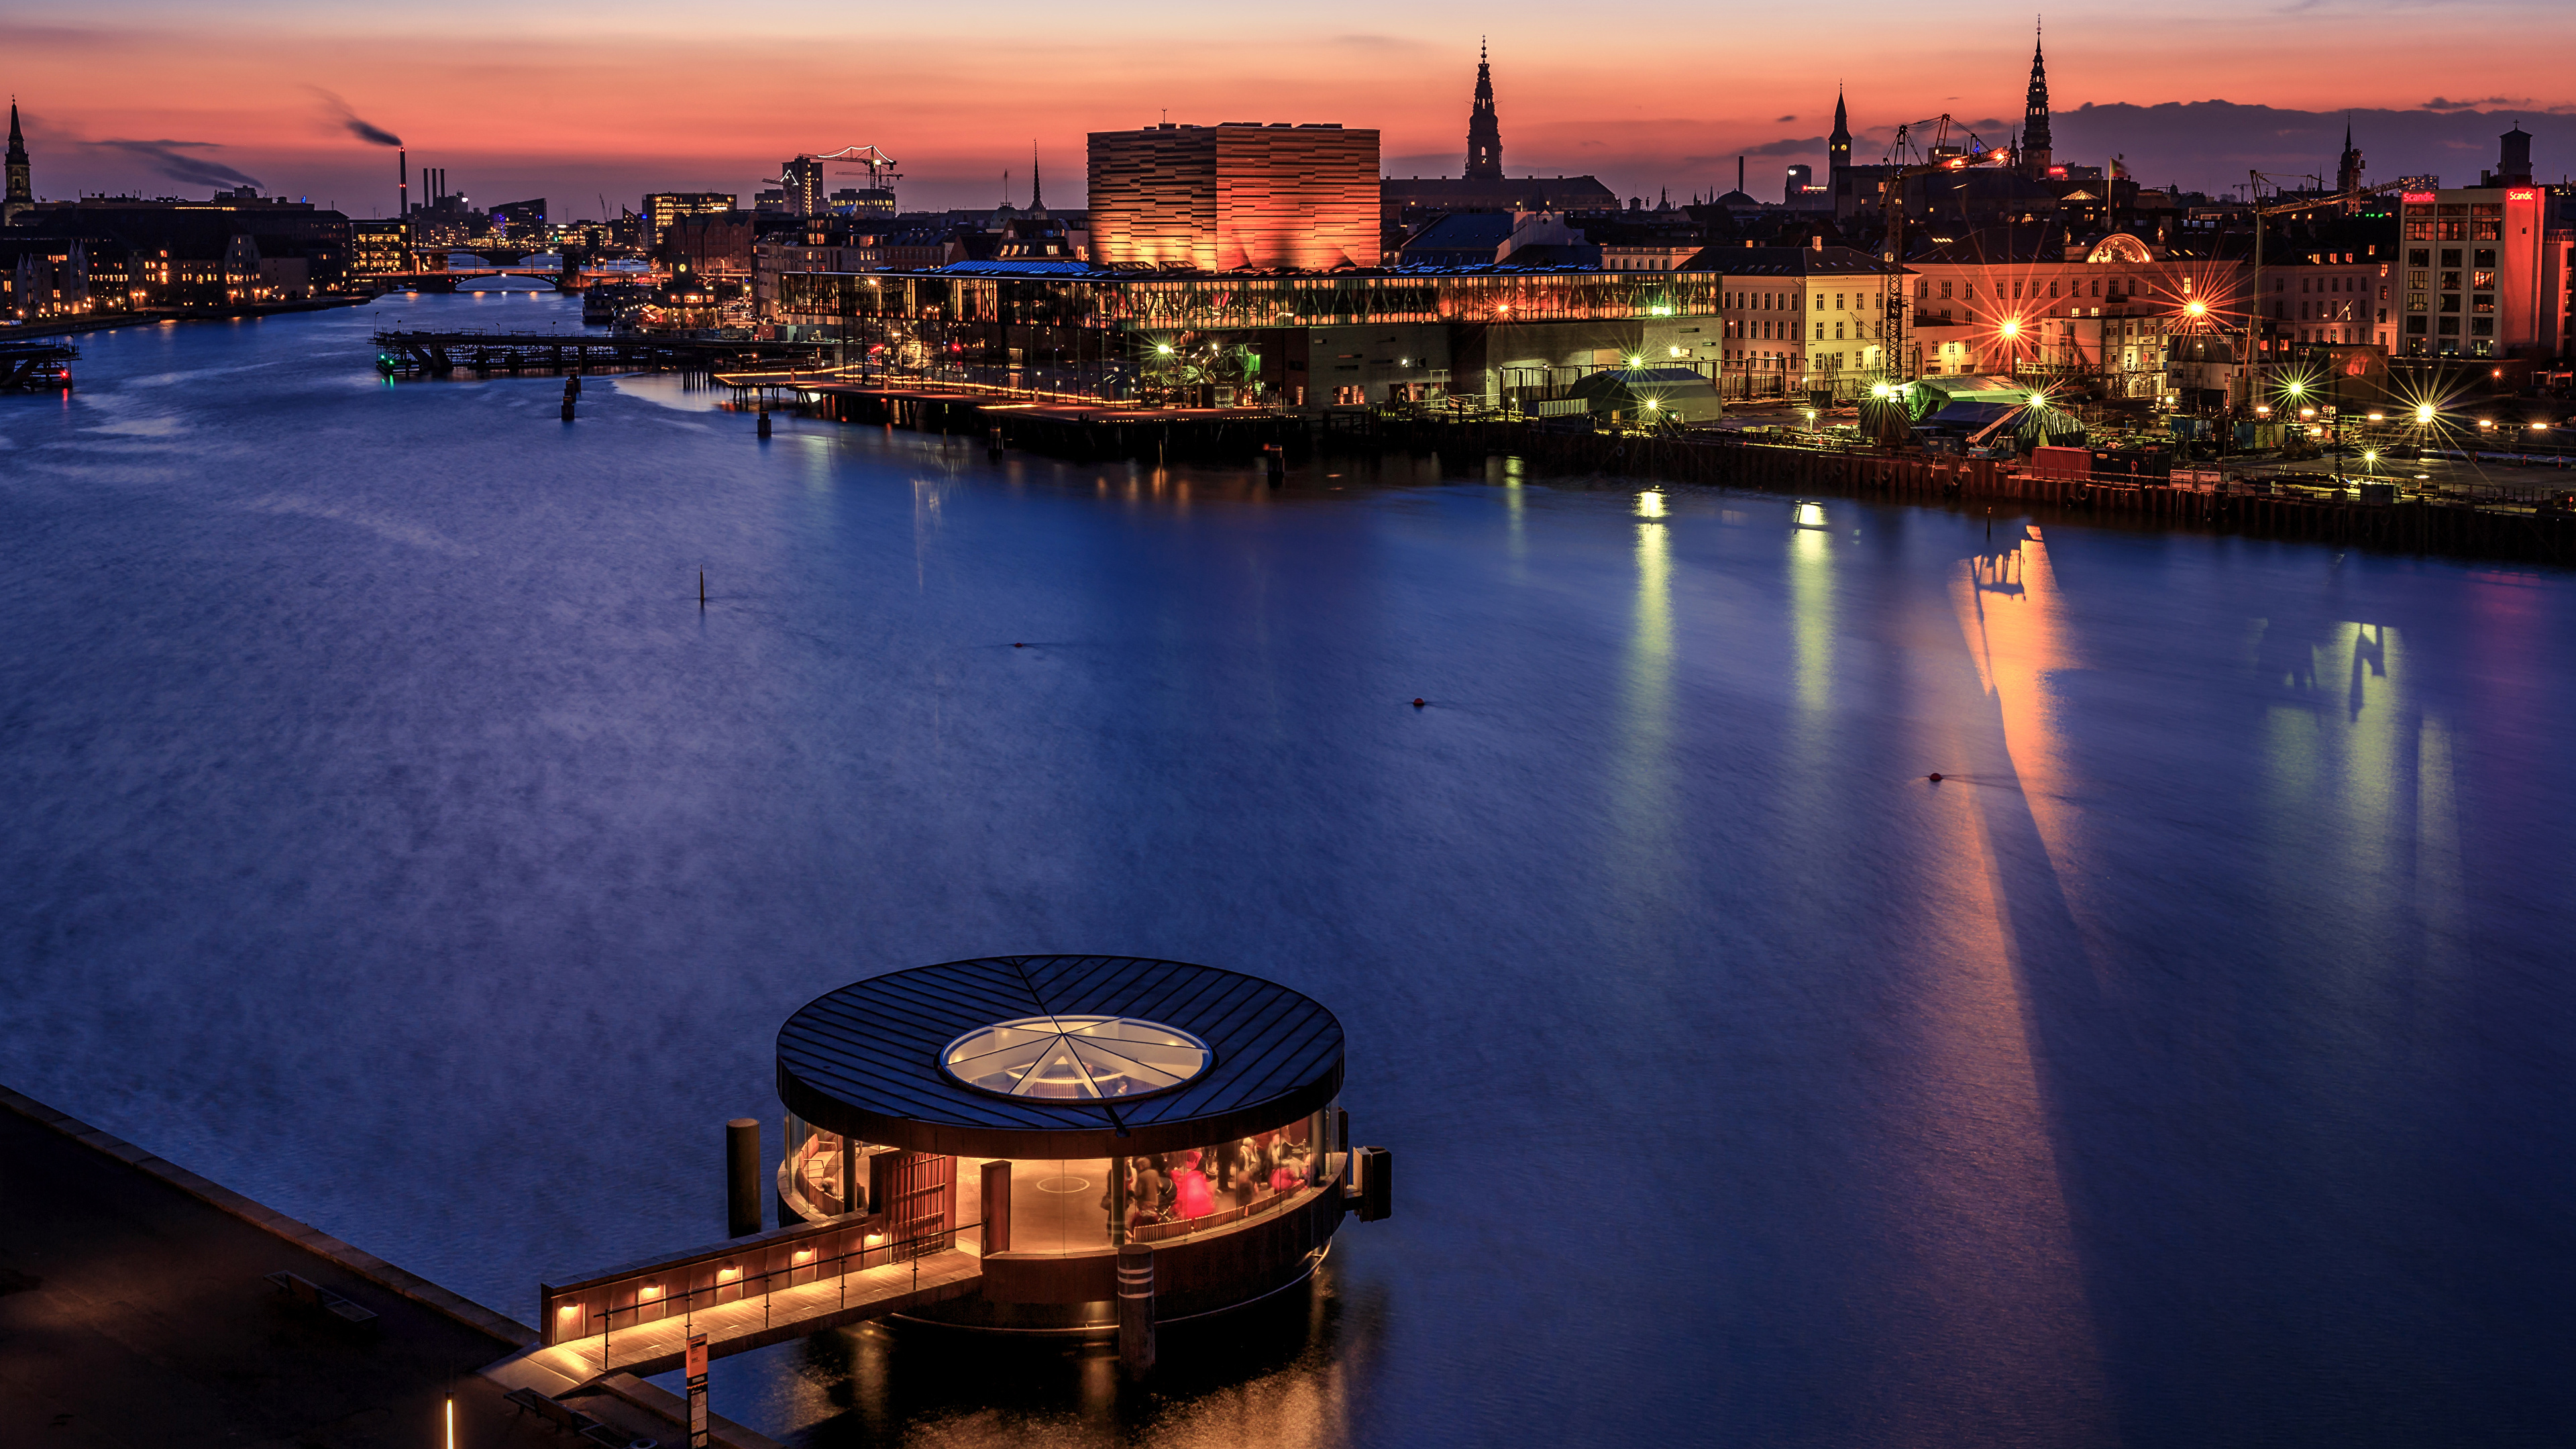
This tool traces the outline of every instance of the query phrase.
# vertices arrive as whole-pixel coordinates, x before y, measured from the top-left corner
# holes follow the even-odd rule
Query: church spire
[[[1042,176],[1040,170],[1036,141],[1032,141],[1032,196],[1030,208],[1032,214],[1039,217],[1045,216],[1042,198]]]
[[[2052,144],[2049,101],[2042,48],[2035,24],[2034,55],[2021,140],[2023,161],[2030,175],[2045,176],[2052,163]]]
[[[1828,160],[1829,182],[1839,197],[1841,175],[1851,164],[1850,154],[1852,137],[1848,127],[1846,106],[1842,88],[1838,86],[1833,129],[1828,139]]]
[[[7,225],[33,206],[30,159],[26,150],[20,125],[17,104],[13,95],[10,108],[10,123],[5,162],[5,196],[0,196],[0,225]]]
[[[1470,180],[1501,180],[1503,176],[1498,122],[1485,43],[1481,37],[1477,78],[1471,106],[1464,177]]]

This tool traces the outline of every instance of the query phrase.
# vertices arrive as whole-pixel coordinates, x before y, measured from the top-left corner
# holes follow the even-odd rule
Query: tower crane
[[[2328,205],[2342,205],[2347,211],[2362,198],[2399,190],[2433,190],[2439,185],[2437,176],[2407,176],[2373,186],[2266,206],[2260,203],[2262,183],[2273,180],[2278,195],[2278,179],[2257,171],[2250,171],[2254,239],[2248,297],[2248,317],[2246,329],[2247,355],[2243,375],[2249,379],[2245,405],[2250,408],[2261,395],[2262,350],[2258,340],[2262,334],[2260,282],[2263,270],[2263,219],[2268,216],[2315,210]]]
[[[1888,150],[1882,187],[1882,208],[1888,221],[1883,259],[1890,267],[1882,287],[1895,289],[1897,306],[1884,308],[1891,372],[1904,375],[1904,324],[1910,316],[1910,298],[1905,297],[1901,268],[1904,255],[1905,183],[1911,179],[2003,164],[2011,153],[1985,144],[1971,131],[1960,127],[1964,145],[1951,143],[1952,116],[1945,112],[1938,117],[1900,125]],[[1912,137],[1926,127],[1932,133],[1929,147],[1918,147]]]
[[[844,147],[836,151],[816,155],[814,159],[818,161],[849,159],[860,163],[869,177],[871,189],[885,189],[886,182],[900,179],[901,173],[893,169],[899,163],[873,144]],[[851,175],[860,173],[846,170],[838,174]]]

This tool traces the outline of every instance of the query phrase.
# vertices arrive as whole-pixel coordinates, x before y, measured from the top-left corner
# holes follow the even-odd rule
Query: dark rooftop
[[[1106,956],[1019,956],[951,962],[870,978],[819,997],[792,1016],[778,1036],[778,1083],[781,1100],[798,1116],[834,1132],[917,1151],[1000,1157],[1098,1157],[1173,1151],[1278,1127],[1328,1103],[1340,1088],[1344,1033],[1328,1009],[1287,987],[1238,973],[1176,961]],[[965,1087],[941,1069],[939,1057],[948,1043],[979,1028],[1036,1015],[1137,1017],[1196,1035],[1214,1056],[1203,1075],[1160,1095],[1108,1101],[1007,1098]]]
[[[1863,274],[1882,275],[1898,270],[1873,255],[1847,246],[1801,247],[1769,247],[1720,244],[1703,250],[1676,270],[1684,272],[1715,273],[1727,276],[1808,276]]]

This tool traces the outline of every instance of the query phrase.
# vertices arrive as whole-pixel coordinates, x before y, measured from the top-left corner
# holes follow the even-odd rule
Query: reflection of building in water
[[[792,1356],[767,1360],[763,1426],[780,1437],[819,1442],[937,1443],[957,1449],[997,1449],[1029,1443],[1029,1424],[1044,1424],[1048,1449],[1106,1449],[1138,1443],[1137,1420],[1122,1405],[1115,1355],[1052,1335],[994,1335],[961,1355],[950,1337],[873,1324],[805,1339]],[[1386,1293],[1380,1285],[1339,1281],[1329,1260],[1314,1274],[1312,1291],[1287,1291],[1226,1316],[1221,1334],[1167,1334],[1151,1409],[1151,1442],[1158,1446],[1222,1446],[1237,1449],[1350,1443],[1353,1404],[1368,1402],[1385,1327]]]
[[[954,1241],[983,1258],[981,1296],[938,1305],[937,1316],[971,1326],[1080,1330],[1112,1324],[1120,1247],[1153,1247],[1157,1316],[1164,1321],[1236,1305],[1300,1280],[1311,1272],[1342,1217],[1351,1173],[1345,1121],[1335,1104],[1343,1073],[1341,1028],[1326,1008],[1282,986],[1203,966],[1125,958],[1037,957],[958,962],[873,978],[825,995],[798,1012],[781,1032],[777,1079],[791,1117],[777,1188],[788,1215],[813,1220],[863,1213],[894,1241]]]

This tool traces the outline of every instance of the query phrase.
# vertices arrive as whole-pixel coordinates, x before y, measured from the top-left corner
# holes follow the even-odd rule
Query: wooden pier
[[[37,392],[62,390],[72,386],[68,365],[79,356],[75,345],[58,339],[0,341],[0,392]]]
[[[674,335],[549,332],[446,331],[387,329],[374,333],[377,369],[386,376],[447,377],[463,371],[476,376],[661,371],[704,374],[755,367],[775,367],[798,362],[817,367],[832,349],[829,344],[695,338]]]

